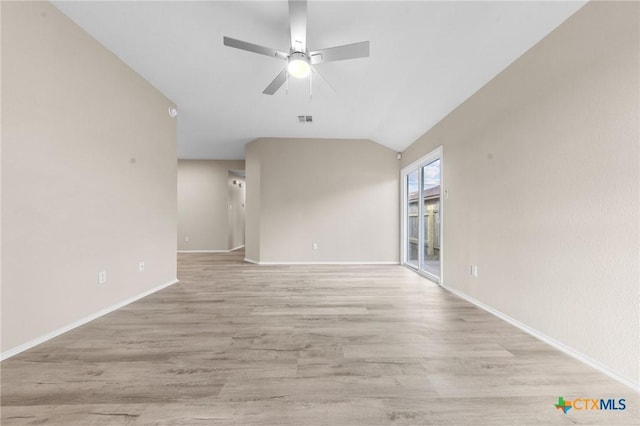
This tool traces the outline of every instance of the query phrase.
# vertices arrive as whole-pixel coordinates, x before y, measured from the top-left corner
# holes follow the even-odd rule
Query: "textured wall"
[[[255,143],[251,143],[246,146],[246,178],[247,186],[246,190],[245,229],[245,258],[255,262],[259,261],[260,256],[261,206],[261,165],[260,161],[261,155],[260,145]]]
[[[247,256],[253,260],[263,262],[398,262],[398,251],[399,225],[398,208],[399,192],[398,161],[394,151],[366,140],[304,139],[265,139],[254,140],[247,148],[247,221],[254,225],[247,227]],[[316,251],[312,247],[313,242],[319,244]]]
[[[176,121],[168,116],[167,109],[171,102],[47,2],[2,2],[2,348],[5,352],[171,281],[176,279]],[[98,273],[106,269],[108,283],[98,285]],[[145,261],[145,272],[138,272],[139,261]]]
[[[402,164],[408,164],[442,144],[444,151],[444,185],[449,194],[444,211],[444,273],[445,283],[580,352],[632,382],[638,383],[639,335],[639,137],[639,5],[634,2],[590,2],[405,151]],[[479,265],[479,277],[470,277],[469,264]]]

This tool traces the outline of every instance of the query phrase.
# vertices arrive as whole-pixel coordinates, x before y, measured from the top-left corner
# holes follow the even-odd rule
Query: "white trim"
[[[407,243],[406,239],[407,233],[407,180],[407,174],[404,174],[401,170],[400,174],[401,192],[401,203],[400,207],[401,213],[400,223],[401,227],[400,234],[400,264],[402,265],[406,264],[407,252]]]
[[[284,265],[399,265],[399,262],[395,261],[366,261],[344,262],[316,262],[312,261],[294,262],[276,261],[272,261],[260,262],[245,258],[245,261],[259,265],[271,266]]]
[[[259,262],[245,257],[244,260],[246,262],[259,265],[261,263]]]
[[[439,285],[444,286],[445,254],[445,237],[444,228],[446,204],[446,199],[448,196],[448,192],[446,188],[444,176],[445,166],[443,150],[443,146],[442,145],[437,148],[440,161],[440,201],[439,207],[440,225],[440,243],[439,252],[440,268]]]
[[[176,252],[181,253],[228,253],[241,249],[245,247],[245,245],[243,245],[227,250],[179,250]]]
[[[227,253],[230,251],[228,250],[178,250],[178,253]]]
[[[640,393],[640,383],[635,383],[620,375],[601,363],[587,356],[531,327],[467,295],[459,290],[449,287],[443,286],[444,289],[474,305],[501,319],[549,345],[555,348],[577,360],[595,369],[635,391]]]
[[[137,295],[98,311],[92,314],[30,341],[8,350],[0,354],[0,361],[3,361],[11,357],[36,346],[80,326],[121,308],[129,304],[149,295],[179,282],[180,281],[176,279],[143,292]]]
[[[424,156],[407,165],[401,169],[401,174],[407,174],[414,169],[418,169],[421,165],[430,163],[438,159],[438,158],[442,158],[443,150],[443,146],[441,145],[436,148]]]

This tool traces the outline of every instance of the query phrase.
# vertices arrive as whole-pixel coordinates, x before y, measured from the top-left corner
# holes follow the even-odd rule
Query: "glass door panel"
[[[418,269],[420,256],[419,249],[419,238],[420,234],[419,229],[419,213],[420,208],[419,204],[420,194],[420,170],[417,170],[407,175],[407,191],[406,196],[407,204],[406,209],[407,213],[406,222],[406,240],[407,244],[406,251],[406,263],[412,267]]]
[[[440,158],[422,167],[422,189],[421,194],[422,220],[420,233],[421,239],[420,243],[422,249],[420,269],[429,274],[439,278],[440,276],[440,191]]]

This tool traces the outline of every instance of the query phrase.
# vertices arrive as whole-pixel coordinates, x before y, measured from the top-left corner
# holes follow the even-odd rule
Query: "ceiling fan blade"
[[[329,82],[315,67],[311,67],[312,72],[316,75],[330,88],[332,92],[336,93],[336,91],[335,89]]]
[[[324,62],[338,61],[356,58],[367,57],[369,56],[369,41],[365,41],[346,45],[323,49],[315,51],[309,52],[310,59],[312,64],[318,64]]]
[[[224,36],[223,38],[223,42],[225,46],[231,47],[255,53],[286,60],[289,55],[284,52],[274,49],[239,40]]]
[[[287,77],[287,68],[285,67],[275,78],[267,87],[263,92],[263,94],[273,95],[286,81]]]
[[[291,30],[291,46],[294,51],[306,52],[307,22],[307,1],[295,0],[289,0],[290,32]]]

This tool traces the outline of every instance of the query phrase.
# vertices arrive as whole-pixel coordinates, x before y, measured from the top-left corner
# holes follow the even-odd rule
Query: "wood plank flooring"
[[[462,300],[401,266],[258,266],[242,262],[243,251],[226,254],[180,254],[179,259],[179,283],[1,363],[1,425],[28,424],[79,425],[464,425],[640,425],[637,395],[629,389]],[[627,410],[590,412],[570,410],[566,415],[553,407],[558,398],[626,398]]]

